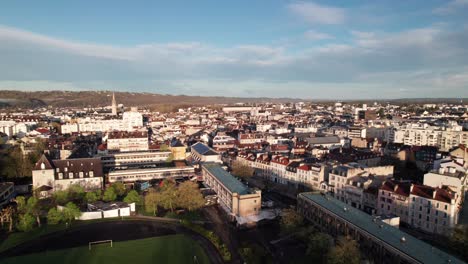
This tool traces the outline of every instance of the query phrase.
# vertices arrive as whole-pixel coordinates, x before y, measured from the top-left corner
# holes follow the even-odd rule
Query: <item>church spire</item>
[[[112,99],[112,115],[115,116],[117,115],[117,104],[115,99],[115,95],[113,92]]]

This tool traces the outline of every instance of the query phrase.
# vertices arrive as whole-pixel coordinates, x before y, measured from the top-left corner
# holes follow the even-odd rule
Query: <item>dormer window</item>
[[[68,172],[68,167],[65,167],[64,170],[66,172]]]
[[[80,173],[79,171],[79,177],[82,178],[83,178],[83,174],[85,174],[81,171]]]
[[[89,177],[94,177],[94,172],[92,171],[89,172]]]

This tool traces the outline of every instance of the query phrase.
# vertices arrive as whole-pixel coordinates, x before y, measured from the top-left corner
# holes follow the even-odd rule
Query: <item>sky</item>
[[[110,0],[90,1],[17,0],[0,2],[0,89],[17,90],[103,90],[195,95],[249,97],[284,97],[308,99],[376,99],[442,97],[468,97],[468,4],[468,0],[381,1],[289,1],[285,0],[187,1],[130,1]]]

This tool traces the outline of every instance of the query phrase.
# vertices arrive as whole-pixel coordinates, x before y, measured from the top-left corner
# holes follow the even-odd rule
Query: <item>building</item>
[[[147,131],[140,131],[130,132],[116,131],[108,133],[107,142],[107,148],[110,152],[114,151],[121,152],[147,151],[149,148],[149,144],[148,135]]]
[[[393,166],[366,167],[356,163],[347,163],[349,164],[339,165],[332,168],[329,174],[329,190],[334,197],[339,200],[359,209],[364,210],[364,195],[365,183],[368,184],[374,180],[390,178],[393,176]],[[355,178],[356,177],[361,177],[361,179]]]
[[[135,129],[135,128],[139,128],[143,127],[143,118],[142,114],[138,112],[138,108],[137,107],[133,107],[132,106],[131,111],[124,112],[122,116],[123,129],[127,131],[131,131]]]
[[[215,162],[222,163],[220,155],[214,150],[206,145],[200,142],[198,142],[191,146],[191,155],[192,159],[198,162]]]
[[[377,214],[385,215],[392,214],[400,217],[401,221],[414,228],[422,230],[429,233],[447,234],[458,222],[462,201],[460,194],[445,187],[443,188],[420,185],[401,182],[385,181],[379,189]]]
[[[328,180],[328,173],[329,169],[326,164],[314,163],[309,163],[294,161],[290,161],[289,158],[279,155],[274,155],[270,158],[268,154],[261,154],[256,155],[252,153],[239,153],[239,154],[236,160],[241,163],[254,168],[257,169],[256,173],[268,180],[275,183],[284,184],[296,187],[305,187],[317,190],[322,189],[322,184]]]
[[[444,185],[455,191],[461,193],[466,191],[467,183],[468,185],[467,178],[467,174],[463,171],[459,171],[454,167],[442,167],[438,170],[432,171],[424,175],[424,179],[423,184],[429,186],[436,188],[442,188]]]
[[[101,160],[97,158],[69,159],[63,160],[50,160],[43,154],[36,164],[32,171],[33,183],[33,189],[39,191],[40,195],[44,197],[48,196],[52,192],[68,189],[72,185],[77,184],[82,186],[87,190],[102,189],[103,185],[103,170]]]
[[[163,180],[166,179],[181,179],[185,177],[193,177],[195,172],[194,167],[188,165],[184,162],[176,161],[177,162],[172,162],[169,166],[165,164],[149,166],[143,166],[140,168],[134,168],[115,170],[109,172],[107,177],[109,183],[118,182],[130,183],[134,183],[137,181]]]
[[[461,144],[466,145],[468,144],[468,131],[463,131],[461,126],[455,124],[451,124],[446,127],[430,126],[427,124],[409,124],[404,127],[396,127],[394,134],[394,142],[412,146],[433,146],[439,148],[440,151],[449,151]]]
[[[173,161],[174,160],[185,160],[186,158],[186,146],[179,141],[181,140],[175,140],[171,141],[169,148],[171,152]]]
[[[236,139],[230,136],[228,136],[223,133],[218,133],[213,139],[213,148],[217,151],[224,151],[235,147],[236,143]]]
[[[0,183],[0,208],[9,203],[12,198],[14,198],[15,194],[14,183],[12,182],[2,182],[4,183]]]
[[[316,227],[325,232],[335,237],[344,236],[348,236],[357,241],[361,250],[372,263],[426,263],[463,263],[462,261],[415,238],[386,223],[380,219],[365,213],[342,202],[329,196],[318,193],[300,193],[298,197],[297,207],[299,212]]]
[[[218,201],[225,210],[232,216],[236,218],[239,217],[246,217],[259,214],[261,209],[261,191],[250,189],[225,170],[218,164],[214,163],[204,163],[202,166],[202,171],[204,183],[215,191],[218,196]]]
[[[107,154],[100,156],[103,168],[121,168],[139,166],[152,164],[157,163],[163,163],[167,161],[171,154],[171,152],[167,151],[142,151],[138,152],[118,152]]]

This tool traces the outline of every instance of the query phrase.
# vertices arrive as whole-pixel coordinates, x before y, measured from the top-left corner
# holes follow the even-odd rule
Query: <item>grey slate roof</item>
[[[215,177],[228,189],[233,193],[237,193],[241,195],[250,193],[249,192],[249,190],[247,186],[246,186],[229,173],[220,166],[219,164],[215,163],[206,163],[201,166],[204,167],[211,174]]]
[[[335,144],[340,143],[340,140],[338,136],[327,136],[325,137],[318,137],[306,138],[306,141],[310,144]]]
[[[336,199],[329,197],[328,198],[318,193],[301,193],[299,195],[308,199],[354,225],[387,244],[422,263],[430,264],[443,263],[457,263],[464,263],[464,262],[406,233],[396,228],[386,224],[380,221],[374,222],[373,217]],[[405,236],[406,242],[402,243],[400,239]],[[384,225],[381,229],[380,225]],[[344,209],[346,207],[346,212]]]

